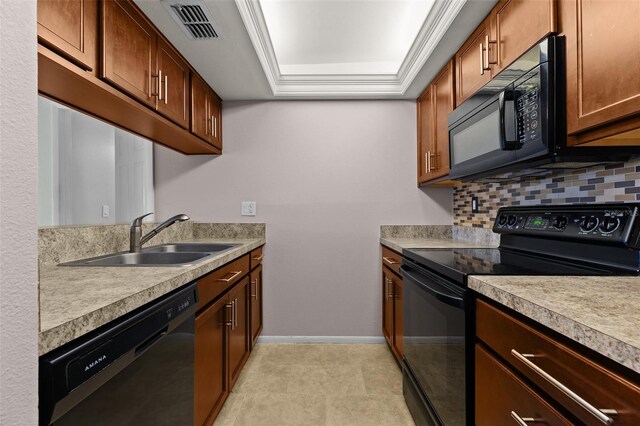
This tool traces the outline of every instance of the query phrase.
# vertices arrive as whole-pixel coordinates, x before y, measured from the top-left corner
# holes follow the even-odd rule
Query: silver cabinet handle
[[[234,318],[235,326],[237,326],[237,312],[238,310],[237,305],[238,299],[236,298],[235,297],[234,302],[235,309]]]
[[[163,71],[159,70],[158,77],[158,100],[162,100],[163,99],[162,92],[162,72]]]
[[[251,289],[251,298],[257,299],[257,289],[258,279],[251,281],[252,288]],[[255,287],[255,295],[253,292],[254,285]]]
[[[486,36],[485,34],[485,43],[486,45],[485,54],[487,70],[490,69],[489,65],[493,64],[497,64],[498,60],[491,60],[489,57],[489,48],[490,44],[494,44],[498,45],[496,40],[490,40],[488,33]]]
[[[221,282],[225,282],[226,283],[230,282],[235,279],[238,275],[242,274],[243,271],[242,270],[238,271],[234,271],[228,272],[232,274],[229,278],[220,278],[215,281]]]
[[[232,303],[228,303],[224,306],[227,308],[227,311],[225,313],[225,325],[233,327],[233,301]],[[230,308],[232,312],[231,314],[231,318],[229,321],[228,308],[229,310]]]
[[[393,297],[393,287],[394,281],[389,279],[385,278],[387,283],[386,294],[386,299],[392,299]]]
[[[392,265],[397,264],[399,264],[399,262],[392,258],[388,257],[383,257],[383,260]]]
[[[430,173],[432,168],[431,165],[431,150],[427,151],[427,173]]]
[[[212,115],[210,118],[211,128],[211,135],[215,137],[215,116]]]
[[[511,417],[521,426],[528,426],[526,422],[534,422],[537,420],[536,419],[528,417],[523,418],[518,415],[515,411],[511,411]]]
[[[164,82],[164,98],[165,104],[168,104],[168,77],[169,76],[165,75]]]
[[[235,310],[236,312],[235,300],[231,302],[232,308],[231,328],[233,330],[235,330]]]
[[[514,349],[511,349],[511,354],[557,389],[575,402],[601,422],[606,425],[612,425],[615,421],[605,414],[616,415],[618,411],[611,409],[598,409],[585,400],[545,371],[528,359],[536,356],[532,354],[521,354]]]
[[[480,60],[480,74],[483,75],[484,75],[485,68],[484,63],[484,50],[483,45],[481,42],[479,46]]]

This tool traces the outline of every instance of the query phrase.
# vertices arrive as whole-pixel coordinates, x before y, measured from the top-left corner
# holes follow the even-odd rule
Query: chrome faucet
[[[185,214],[179,214],[170,218],[159,225],[144,236],[142,236],[142,222],[143,218],[154,213],[148,213],[136,218],[132,221],[130,231],[130,253],[137,253],[141,251],[141,247],[148,241],[166,228],[177,222],[185,221],[191,219]]]

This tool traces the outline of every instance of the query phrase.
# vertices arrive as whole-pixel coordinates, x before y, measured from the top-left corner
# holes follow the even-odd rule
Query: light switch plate
[[[109,205],[103,205],[102,208],[102,217],[105,218],[109,217],[110,215],[110,209]]]
[[[244,216],[255,216],[256,214],[256,202],[254,201],[243,201],[241,204],[241,215]]]

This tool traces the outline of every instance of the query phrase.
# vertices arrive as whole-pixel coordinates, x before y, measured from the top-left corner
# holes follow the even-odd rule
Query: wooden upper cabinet
[[[102,77],[109,82],[138,100],[154,108],[156,107],[156,97],[158,93],[159,83],[156,71],[156,58],[157,34],[141,13],[130,2],[121,0],[102,1],[102,38],[103,52]]]
[[[418,184],[447,176],[450,170],[449,147],[448,118],[449,113],[453,111],[455,103],[454,96],[455,91],[454,82],[454,64],[452,59],[441,71],[426,89],[418,100]]]
[[[208,112],[209,105],[208,86],[199,76],[192,72],[191,79],[191,132],[203,139],[210,142],[210,138]]]
[[[501,0],[492,12],[495,25],[496,43],[491,43],[497,46],[497,58],[492,58],[491,62],[496,62],[491,73],[496,74],[509,65],[533,46],[549,34],[557,31],[556,0]]]
[[[158,77],[160,80],[160,96],[158,96],[157,107],[158,111],[184,128],[188,128],[189,124],[189,66],[173,48],[161,38],[158,38],[157,53],[157,61]]]
[[[430,168],[430,162],[429,155],[435,150],[433,124],[433,104],[432,87],[430,84],[420,96],[417,101],[418,151],[418,182],[421,183],[431,179]]]
[[[221,104],[221,100],[202,78],[195,74],[192,74],[191,83],[191,131],[198,136],[218,148],[222,149]]]
[[[432,83],[433,91],[433,108],[435,155],[432,159],[432,177],[436,178],[448,175],[450,170],[449,147],[448,116],[454,109],[454,83],[453,61],[450,61]]]
[[[90,71],[95,70],[97,65],[98,25],[98,2],[94,0],[39,0],[37,4],[38,38],[39,42],[79,66]]]
[[[455,104],[459,105],[490,81],[492,77],[491,62],[495,62],[495,43],[490,42],[495,40],[492,23],[491,13],[480,25],[458,51],[455,56],[456,82],[456,91]]]
[[[640,0],[597,1],[563,0],[559,6],[561,30],[566,37],[567,69],[567,130],[569,134],[574,134],[638,114],[640,110]]]

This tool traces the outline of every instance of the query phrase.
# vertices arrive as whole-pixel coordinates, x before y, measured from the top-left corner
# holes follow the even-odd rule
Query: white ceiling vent
[[[198,40],[207,40],[220,38],[221,36],[210,12],[202,0],[163,0],[162,2],[166,9],[168,9],[169,13],[183,30],[190,38]]]

